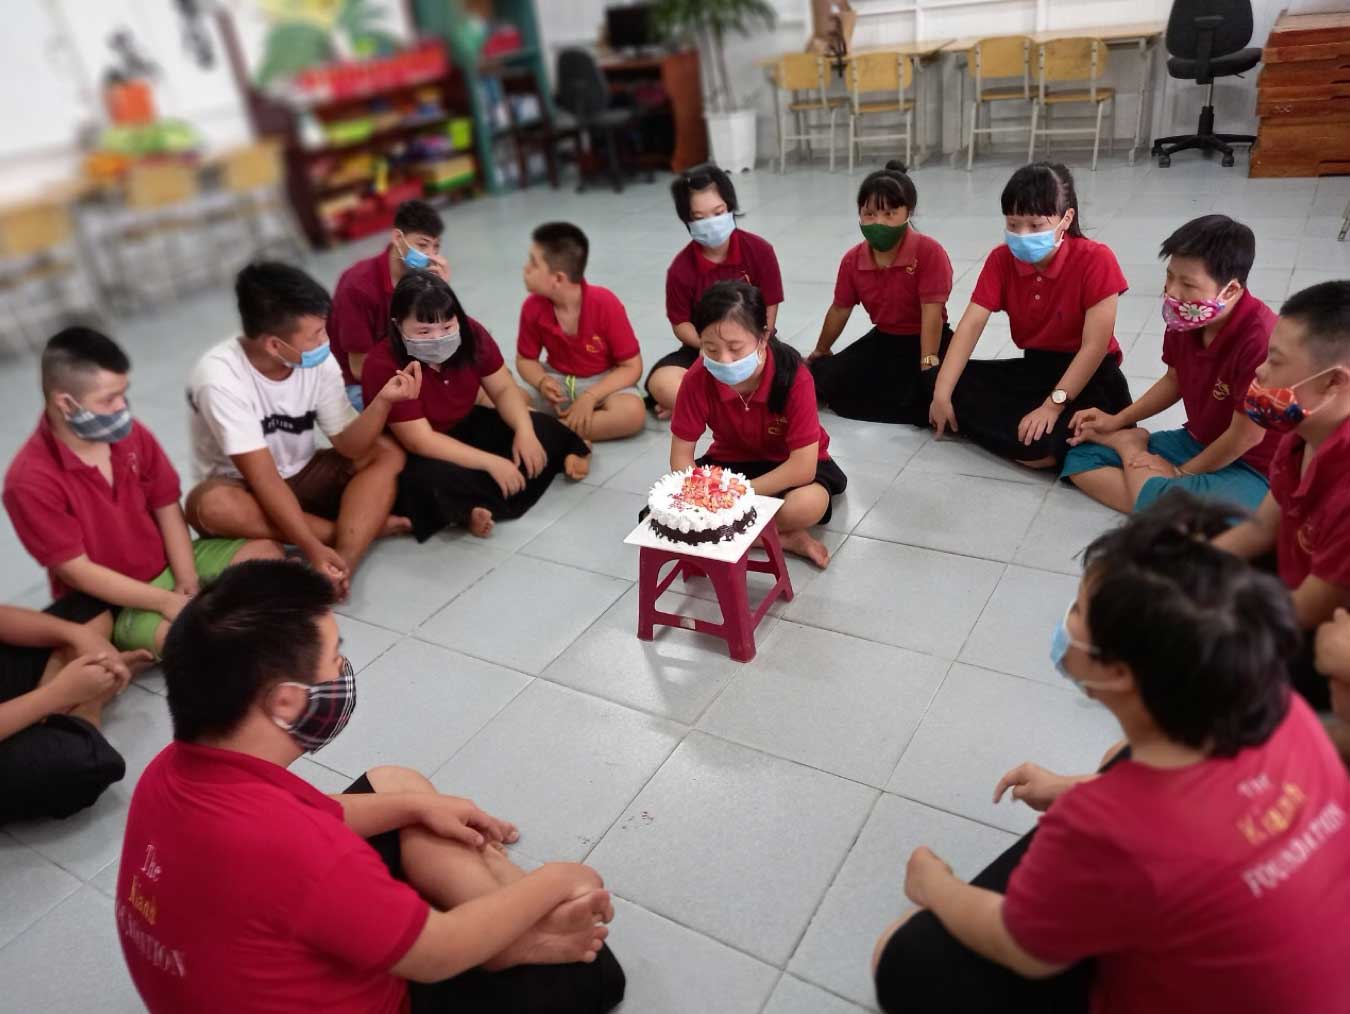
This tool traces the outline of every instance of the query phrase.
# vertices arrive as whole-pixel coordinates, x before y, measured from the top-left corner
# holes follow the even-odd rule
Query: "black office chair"
[[[568,48],[559,52],[557,70],[557,104],[560,110],[559,120],[564,124],[570,120],[589,136],[593,153],[598,140],[603,139],[611,181],[616,192],[623,189],[624,170],[620,157],[618,138],[621,134],[636,148],[633,138],[637,135],[637,117],[633,108],[614,107],[609,86],[593,55],[584,49]],[[585,173],[579,164],[581,174],[580,191],[588,185]]]
[[[1250,0],[1174,0],[1164,40],[1169,54],[1167,69],[1171,77],[1209,85],[1206,104],[1202,107],[1197,133],[1155,139],[1151,154],[1156,156],[1160,167],[1169,167],[1172,153],[1192,149],[1223,152],[1222,166],[1234,166],[1233,144],[1253,145],[1257,139],[1254,135],[1222,134],[1214,133],[1214,78],[1241,75],[1261,62],[1261,48],[1244,48],[1251,39],[1253,28],[1253,14]]]

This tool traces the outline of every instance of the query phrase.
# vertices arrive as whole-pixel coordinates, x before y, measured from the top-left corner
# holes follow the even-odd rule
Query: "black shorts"
[[[847,489],[847,477],[838,464],[831,457],[818,461],[816,474],[813,481],[825,488],[830,498],[824,513],[815,524],[822,525],[827,524],[832,518],[832,498],[841,494]],[[780,466],[783,462],[765,461],[721,461],[706,455],[697,460],[698,465],[714,465],[738,472],[752,480]]]
[[[624,972],[606,945],[591,964],[547,965],[526,965],[490,973],[478,968],[436,983],[408,983],[412,1014],[600,1014],[606,1014],[622,1001],[626,983]],[[408,882],[401,860],[400,837],[396,830],[367,839],[396,879]],[[364,774],[345,790],[345,794],[363,794],[375,792]]]

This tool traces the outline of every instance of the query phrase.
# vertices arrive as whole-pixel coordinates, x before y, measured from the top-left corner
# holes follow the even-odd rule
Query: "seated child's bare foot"
[[[497,971],[524,964],[564,964],[593,961],[608,934],[608,927],[602,923],[614,913],[608,890],[598,889],[556,907],[553,911],[502,952],[484,964],[486,971]]]
[[[827,568],[830,558],[830,553],[823,543],[813,537],[804,529],[796,532],[786,533],[781,533],[780,538],[783,549],[787,552],[807,559],[821,569]]]
[[[380,533],[381,537],[388,537],[409,534],[412,530],[412,523],[409,518],[392,514],[387,517]]]
[[[120,653],[121,660],[127,667],[133,679],[134,678],[155,664],[155,657],[151,651],[144,649],[129,651],[124,651]]]
[[[471,534],[480,538],[487,538],[493,529],[495,523],[492,513],[485,507],[475,507],[471,511],[467,527]]]
[[[571,454],[566,456],[564,463],[564,471],[567,477],[574,481],[580,481],[586,478],[589,473],[590,463],[589,456]]]

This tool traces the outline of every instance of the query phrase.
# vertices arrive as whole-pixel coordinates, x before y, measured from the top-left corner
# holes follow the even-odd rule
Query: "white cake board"
[[[734,563],[742,557],[783,505],[783,499],[756,495],[752,499],[757,514],[754,523],[745,531],[731,540],[714,543],[688,544],[674,542],[659,535],[652,529],[649,518],[644,520],[624,539],[624,543],[642,548],[651,548],[693,557],[728,563]]]

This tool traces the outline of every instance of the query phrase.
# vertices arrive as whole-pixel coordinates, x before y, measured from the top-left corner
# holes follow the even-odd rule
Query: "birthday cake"
[[[716,543],[729,540],[746,531],[755,521],[754,493],[748,479],[743,475],[714,466],[695,466],[680,472],[667,474],[657,481],[648,498],[651,526],[658,535],[673,542],[688,544]]]

